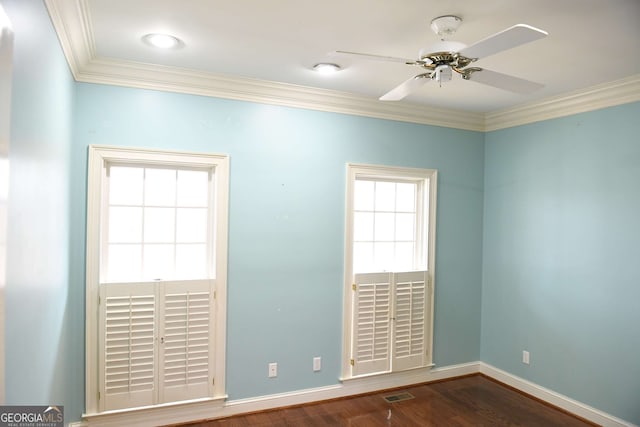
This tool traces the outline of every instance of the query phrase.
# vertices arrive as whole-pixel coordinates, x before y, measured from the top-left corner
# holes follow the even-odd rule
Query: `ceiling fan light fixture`
[[[336,73],[337,72],[341,70],[341,68],[338,64],[332,63],[318,63],[313,66],[313,70],[321,74],[327,75]]]
[[[142,39],[145,43],[153,47],[161,49],[172,49],[180,47],[183,44],[181,40],[174,36],[168,34],[158,33],[151,33],[143,36]]]
[[[436,81],[440,86],[446,82],[451,81],[452,77],[452,70],[450,66],[446,65],[438,65],[435,69],[432,75],[432,79]]]

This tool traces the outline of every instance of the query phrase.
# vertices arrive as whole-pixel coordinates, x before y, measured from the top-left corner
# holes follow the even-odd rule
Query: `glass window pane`
[[[375,189],[375,211],[382,211],[393,212],[395,209],[395,182],[384,182],[380,181],[376,182]]]
[[[381,242],[375,242],[374,245],[374,261],[375,267],[374,271],[393,271],[394,267],[394,243]]]
[[[356,180],[354,188],[354,210],[359,211],[372,211],[374,206],[374,181]]]
[[[374,236],[373,221],[374,213],[362,212],[354,212],[354,241],[373,241]]]
[[[175,206],[176,176],[176,170],[168,169],[157,169],[147,168],[145,171],[145,205],[158,206]]]
[[[137,243],[142,241],[142,208],[134,207],[112,207],[109,208],[109,219],[108,242],[113,243]]]
[[[373,243],[354,243],[354,250],[353,259],[354,269],[354,273],[370,272],[374,271],[373,268]]]
[[[410,242],[404,243],[396,243],[395,250],[395,271],[409,271],[414,270],[414,243]]]
[[[396,211],[401,212],[415,212],[416,190],[417,187],[416,184],[410,183],[398,183],[396,187]]]
[[[195,243],[206,242],[207,230],[207,208],[177,208],[177,214],[176,241],[183,243]]]
[[[209,186],[209,172],[205,171],[196,171],[178,170],[177,181],[177,206],[183,206],[204,207],[208,206]]]
[[[405,213],[396,214],[395,219],[395,241],[411,241],[415,240],[415,214]]]
[[[109,168],[109,204],[130,205],[142,205],[143,196],[143,168],[137,167],[129,167],[113,166]]]
[[[144,208],[144,243],[173,243],[175,238],[175,208]]]
[[[176,247],[176,266],[175,279],[189,279],[206,278],[207,276],[206,244],[178,244]]]
[[[108,247],[108,257],[107,276],[106,281],[112,282],[135,281],[140,280],[141,250],[141,245],[137,244],[121,244],[117,245],[111,244]]]
[[[144,244],[143,275],[144,280],[152,280],[161,279],[165,280],[173,278],[174,268],[174,244]]]
[[[394,241],[394,227],[395,229],[394,219],[395,215],[392,213],[375,213],[375,228],[374,241]]]

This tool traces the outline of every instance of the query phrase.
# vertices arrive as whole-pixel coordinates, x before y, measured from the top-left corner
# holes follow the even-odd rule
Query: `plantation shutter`
[[[100,314],[100,328],[102,332],[99,345],[100,388],[103,392],[100,398],[101,411],[113,410],[210,397],[213,392],[213,335],[214,307],[210,280],[194,281],[142,283],[113,283],[101,285],[100,292],[101,307]]]
[[[427,303],[429,297],[427,275],[424,271],[396,273],[394,277],[395,291],[395,314],[394,329],[393,370],[397,371],[415,368],[423,366],[427,363]]]
[[[391,332],[390,322],[391,312],[391,296],[392,286],[390,273],[365,273],[355,275],[353,332],[352,341],[352,369],[353,375],[363,375],[390,370]]]
[[[103,392],[100,401],[103,411],[155,404],[155,395],[156,362],[157,354],[155,349],[157,302],[154,284],[132,284],[118,284],[100,285],[101,308],[100,313],[100,329],[101,333],[99,345],[100,388]]]
[[[352,347],[352,375],[357,376],[394,371],[399,371],[426,366],[428,362],[427,354],[428,348],[428,313],[430,295],[426,270],[396,273],[371,273],[355,274],[354,295]]]
[[[160,403],[207,397],[212,393],[212,374],[210,370],[213,365],[211,346],[213,329],[212,321],[214,317],[212,309],[213,304],[209,280],[182,283],[162,283],[160,289],[163,311],[160,323]]]

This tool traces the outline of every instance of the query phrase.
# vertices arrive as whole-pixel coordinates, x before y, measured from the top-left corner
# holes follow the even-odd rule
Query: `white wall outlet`
[[[313,360],[313,371],[316,372],[321,370],[321,357],[314,357]]]
[[[271,378],[277,377],[277,363],[273,362],[274,363],[269,363],[268,368],[268,377]]]
[[[530,362],[530,355],[528,351],[524,350],[523,349],[522,356],[522,361],[523,363],[528,365]]]

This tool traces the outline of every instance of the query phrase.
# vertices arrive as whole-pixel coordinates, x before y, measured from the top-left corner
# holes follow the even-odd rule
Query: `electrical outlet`
[[[321,370],[321,357],[314,357],[313,360],[313,371],[316,372]]]
[[[273,378],[277,377],[277,363],[273,362],[275,363],[269,363],[268,368],[268,376],[269,378]]]
[[[528,351],[524,350],[523,349],[522,356],[522,361],[523,363],[528,365],[530,362],[530,355]]]

